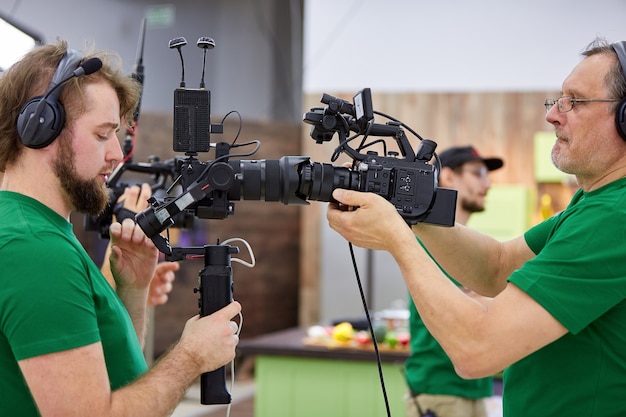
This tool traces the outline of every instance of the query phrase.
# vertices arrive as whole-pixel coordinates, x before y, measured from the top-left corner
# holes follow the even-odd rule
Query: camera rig
[[[203,219],[223,219],[234,214],[234,200],[250,200],[279,201],[286,205],[308,205],[309,200],[332,202],[332,190],[340,188],[376,193],[390,201],[409,225],[422,222],[446,226],[454,225],[456,198],[456,191],[437,187],[438,168],[428,162],[435,156],[436,143],[422,138],[416,153],[404,133],[403,123],[394,120],[385,124],[375,124],[370,89],[365,88],[354,96],[354,104],[324,93],[321,101],[327,106],[314,109],[304,114],[304,122],[312,125],[310,135],[318,143],[331,140],[337,133],[340,142],[333,155],[334,162],[341,153],[346,153],[355,163],[353,168],[315,162],[306,156],[284,156],[277,160],[230,160],[232,145],[225,142],[215,143],[215,160],[208,162],[199,161],[196,150],[186,150],[186,158],[176,159],[176,166],[172,169],[178,174],[175,183],[183,190],[180,194],[162,199],[150,198],[150,207],[137,215],[136,220],[146,234],[165,255],[173,256],[172,250],[162,232],[174,224],[174,218],[186,212]],[[402,155],[392,152],[382,156],[372,151],[364,153],[359,152],[373,144],[363,144],[357,149],[350,146],[350,142],[360,136],[388,136],[394,138]]]
[[[368,87],[356,94],[351,102],[324,93],[320,101],[326,106],[313,108],[303,116],[303,122],[311,125],[310,136],[319,144],[330,141],[338,135],[339,143],[330,160],[334,163],[343,152],[353,160],[352,168],[313,161],[307,156],[284,156],[277,160],[242,160],[235,157],[252,155],[256,150],[245,155],[231,153],[232,148],[256,143],[239,144],[210,141],[211,134],[223,134],[223,123],[212,124],[210,120],[210,91],[204,88],[204,66],[199,90],[185,87],[182,48],[188,42],[181,36],[170,41],[169,48],[178,50],[183,70],[179,88],[174,90],[174,114],[173,151],[186,154],[162,162],[157,157],[146,163],[133,163],[130,159],[121,164],[107,183],[112,191],[107,213],[91,222],[89,228],[107,235],[112,215],[125,214],[116,202],[128,184],[120,180],[125,172],[138,172],[151,175],[153,195],[149,200],[150,207],[135,215],[135,220],[168,261],[176,261],[203,256],[205,266],[199,273],[200,315],[206,316],[220,309],[232,301],[232,272],[230,255],[238,252],[238,248],[222,244],[199,247],[172,247],[163,232],[172,227],[188,227],[193,219],[224,219],[234,214],[235,200],[257,200],[280,202],[286,205],[308,205],[310,201],[333,202],[332,191],[341,188],[376,193],[389,201],[409,225],[422,222],[451,227],[455,219],[456,191],[438,187],[439,160],[435,152],[437,143],[422,138],[406,124],[373,109],[371,92]],[[201,375],[201,404],[228,404],[232,400],[225,384],[225,367]],[[387,152],[384,140],[378,139],[366,144],[369,136],[394,138],[399,150]],[[213,39],[201,36],[196,45],[206,52],[215,46]],[[215,151],[215,159],[205,162],[198,159],[198,152]],[[420,142],[415,152],[403,129],[409,130]],[[377,143],[384,145],[384,155],[366,149]],[[374,113],[391,120],[384,124],[375,123]],[[356,138],[362,138],[358,147],[350,146]],[[428,163],[434,158],[436,165]]]
[[[185,158],[177,159],[173,168],[177,175],[175,182],[182,191],[176,195],[170,195],[160,200],[154,196],[149,200],[150,206],[135,217],[138,224],[168,260],[181,260],[192,254],[204,254],[205,266],[199,277],[200,307],[202,316],[213,313],[232,301],[232,273],[229,254],[236,253],[236,248],[208,245],[201,248],[172,248],[162,232],[175,224],[174,219],[184,213],[192,213],[194,217],[206,219],[223,219],[234,214],[234,200],[252,200],[279,201],[287,205],[307,205],[309,200],[332,202],[332,191],[337,188],[373,192],[382,196],[392,203],[408,224],[424,222],[446,226],[454,225],[456,198],[456,191],[436,187],[438,168],[428,163],[435,155],[436,142],[422,139],[416,153],[412,150],[401,123],[394,121],[383,125],[374,123],[370,89],[364,89],[355,96],[353,104],[326,94],[321,98],[326,107],[312,109],[304,115],[304,122],[312,125],[311,136],[318,143],[330,140],[338,133],[340,143],[333,156],[333,161],[344,151],[355,161],[354,169],[314,162],[305,156],[284,156],[277,160],[231,160],[231,145],[225,142],[215,143],[215,160],[208,162],[199,161],[195,149],[188,150]],[[201,404],[230,404],[230,396],[225,386],[225,366],[217,370],[203,374],[201,378]],[[353,148],[349,144],[354,137],[369,135],[390,136],[396,140],[403,157],[399,159],[398,154],[381,156],[374,152],[362,153]],[[190,124],[191,118],[186,118],[179,123]],[[351,131],[357,133],[351,138],[347,136]],[[175,118],[175,131],[180,129]],[[174,145],[180,148],[182,141]]]

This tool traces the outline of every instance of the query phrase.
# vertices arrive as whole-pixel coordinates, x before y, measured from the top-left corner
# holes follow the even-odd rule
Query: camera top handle
[[[434,148],[430,149],[430,145],[416,155],[406,135],[399,122],[393,121],[383,124],[374,123],[374,113],[370,88],[364,88],[353,97],[354,104],[342,99],[324,93],[321,100],[327,106],[323,108],[314,108],[309,112],[305,113],[303,117],[304,122],[312,125],[310,135],[318,144],[332,139],[336,132],[339,136],[339,144],[331,160],[335,161],[341,152],[345,152],[355,161],[362,161],[368,157],[347,144],[353,138],[347,138],[350,132],[356,133],[356,135],[393,137],[397,143],[399,151],[407,161],[414,161],[418,160],[428,162],[433,156]]]

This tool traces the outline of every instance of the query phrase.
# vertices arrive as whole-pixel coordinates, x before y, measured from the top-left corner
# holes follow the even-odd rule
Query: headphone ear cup
[[[618,132],[622,139],[626,141],[626,99],[622,99],[616,108],[615,119],[616,128]]]
[[[23,106],[17,119],[17,131],[23,144],[30,148],[37,149],[45,147],[52,143],[62,130],[65,123],[65,111],[58,99],[61,92],[60,88],[70,79],[75,76],[74,71],[78,68],[83,57],[79,52],[68,48],[58,63],[46,93],[30,100]]]
[[[65,111],[61,104],[57,101],[52,101],[45,99],[40,96],[32,99],[23,106],[17,118],[17,130],[21,140],[24,145],[30,148],[37,149],[45,147],[52,143],[62,130],[65,122]]]

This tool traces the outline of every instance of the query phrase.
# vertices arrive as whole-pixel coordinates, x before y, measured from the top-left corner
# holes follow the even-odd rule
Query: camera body
[[[356,168],[359,172],[359,187],[354,189],[365,192],[371,192],[382,196],[395,206],[399,214],[410,224],[422,222],[447,226],[452,226],[454,222],[456,202],[456,191],[437,188],[437,171],[434,166],[427,163],[429,161],[410,161],[393,157],[378,156],[369,152]]]
[[[334,136],[338,136],[339,144],[330,160],[335,161],[341,153],[347,154],[353,161],[353,174],[348,185],[337,185],[350,189],[379,194],[393,204],[400,215],[410,224],[422,222],[446,226],[454,226],[457,191],[437,187],[439,167],[429,163],[433,157],[438,161],[435,152],[437,144],[431,140],[423,139],[416,133],[411,131],[420,141],[417,151],[413,150],[403,128],[404,124],[397,120],[385,115],[391,121],[385,124],[374,123],[374,111],[370,89],[366,88],[358,92],[353,98],[353,103],[324,93],[321,100],[325,107],[312,109],[303,116],[304,122],[312,125],[310,135],[318,144],[332,140]],[[392,137],[396,141],[399,151],[386,152],[382,156],[373,151],[361,152],[378,141],[367,144],[363,143],[369,136],[381,136]],[[359,137],[363,138],[358,149],[351,147],[350,142]],[[323,195],[321,201],[332,201],[331,195]]]

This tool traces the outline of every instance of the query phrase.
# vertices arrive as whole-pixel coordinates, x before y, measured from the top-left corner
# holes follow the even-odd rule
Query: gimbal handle
[[[232,269],[230,259],[231,253],[238,253],[238,248],[227,245],[206,245],[204,249],[205,266],[199,276],[199,287],[195,290],[200,293],[199,303],[200,311],[200,316],[204,317],[215,312],[229,304],[233,299]],[[226,387],[226,367],[223,366],[213,371],[201,374],[201,404],[230,404],[231,396]]]

